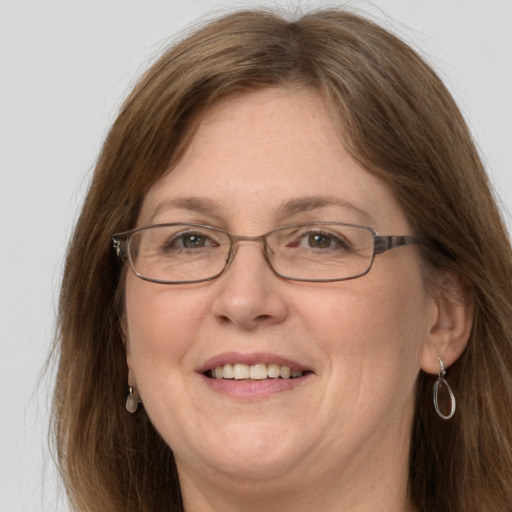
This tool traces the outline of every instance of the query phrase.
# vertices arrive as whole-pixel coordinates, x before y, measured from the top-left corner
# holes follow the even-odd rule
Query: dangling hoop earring
[[[453,392],[451,388],[445,378],[446,372],[442,359],[439,357],[440,366],[440,370],[438,374],[438,378],[434,384],[433,394],[434,406],[437,413],[441,418],[447,420],[452,418],[455,413],[456,407],[456,400]],[[438,401],[439,387],[440,385],[444,386],[448,391],[451,403],[451,407],[450,412],[446,415],[441,412]]]
[[[133,386],[129,385],[128,390],[128,394],[126,402],[126,407],[127,411],[133,414],[137,411],[139,403],[141,403],[139,392]]]

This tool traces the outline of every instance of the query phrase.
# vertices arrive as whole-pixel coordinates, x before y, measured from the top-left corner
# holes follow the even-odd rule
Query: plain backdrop
[[[47,447],[48,414],[52,383],[51,371],[41,378],[41,372],[51,344],[58,291],[65,248],[86,189],[101,144],[121,102],[141,72],[169,43],[170,37],[191,27],[192,21],[237,7],[256,5],[281,5],[305,9],[336,4],[321,1],[241,2],[194,0],[87,0],[0,0],[0,409],[0,512],[51,512],[67,510],[63,499],[59,499],[53,463]],[[358,0],[349,3],[382,22],[420,50],[443,77],[466,116],[502,203],[503,212],[510,227],[508,208],[512,203],[512,152],[511,148],[512,92],[512,0],[377,0],[372,4]]]

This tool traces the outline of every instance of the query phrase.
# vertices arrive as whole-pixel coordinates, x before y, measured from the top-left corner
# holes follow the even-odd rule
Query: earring
[[[434,406],[437,413],[441,418],[447,420],[453,417],[455,413],[456,407],[456,402],[454,394],[451,388],[445,378],[446,372],[442,359],[439,357],[440,366],[440,370],[438,374],[438,378],[434,385],[433,394]],[[450,398],[451,404],[450,412],[446,415],[442,413],[439,407],[438,399],[439,389],[440,385],[444,386],[447,390]]]
[[[128,394],[126,402],[126,408],[128,412],[132,413],[132,414],[136,412],[138,408],[138,404],[141,403],[139,392],[133,386],[129,385],[128,390]]]

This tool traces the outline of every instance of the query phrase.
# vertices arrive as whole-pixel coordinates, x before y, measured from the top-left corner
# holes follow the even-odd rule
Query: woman
[[[511,340],[511,248],[485,174],[467,128],[449,93],[431,69],[403,42],[367,20],[340,10],[323,10],[290,22],[267,12],[240,12],[212,22],[168,51],[141,79],[122,109],[106,141],[69,250],[60,303],[59,369],[55,395],[55,434],[62,475],[75,510],[185,510],[502,511],[512,509]]]

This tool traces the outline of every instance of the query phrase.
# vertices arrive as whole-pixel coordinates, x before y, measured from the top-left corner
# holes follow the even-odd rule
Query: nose
[[[246,330],[254,330],[260,326],[276,324],[282,322],[287,316],[288,306],[282,291],[286,283],[272,272],[265,259],[262,246],[254,241],[239,241],[234,247],[230,263],[227,269],[217,280],[219,291],[214,300],[212,307],[213,314],[220,322],[233,324]]]

